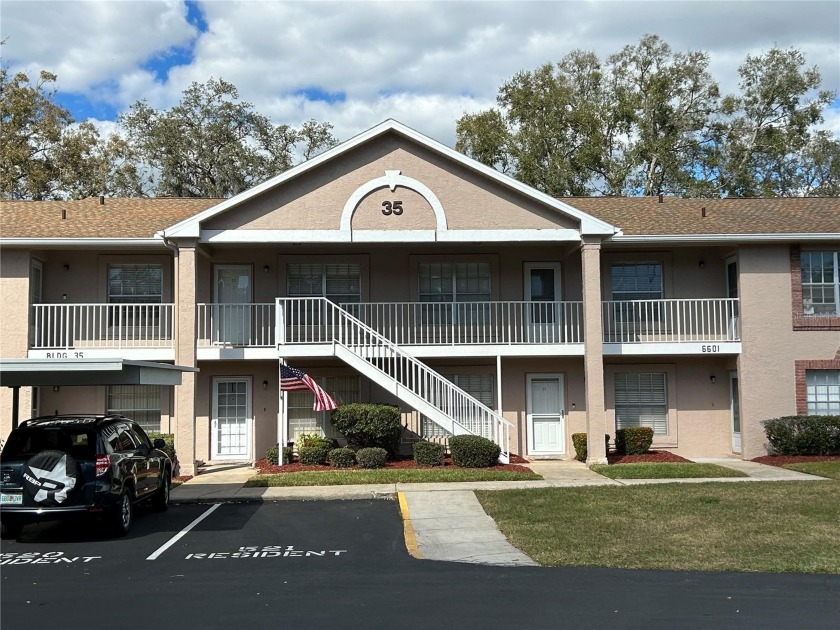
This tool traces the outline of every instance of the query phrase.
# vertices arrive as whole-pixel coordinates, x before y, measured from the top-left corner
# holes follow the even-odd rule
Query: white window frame
[[[107,302],[111,304],[119,304],[152,303],[157,304],[162,303],[164,290],[163,265],[156,263],[112,263],[107,266],[106,290],[107,292]],[[124,295],[113,296],[111,290],[111,270],[118,268],[155,268],[160,270],[160,292],[141,294],[142,300],[134,300],[124,301],[119,298],[133,297]]]
[[[802,305],[804,315],[809,317],[832,316],[836,316],[840,315],[840,251],[822,250],[805,250],[800,252],[800,274],[803,304]],[[824,256],[828,255],[833,258],[833,276],[829,282],[807,282],[804,276],[805,272],[804,257],[818,255]],[[834,312],[816,312],[814,301],[806,297],[806,289],[832,287],[834,294]],[[831,305],[831,302],[822,302],[821,305]]]
[[[648,426],[654,429],[654,436],[665,436],[669,434],[670,425],[669,402],[669,392],[668,373],[659,371],[653,372],[645,372],[634,371],[630,372],[615,372],[613,381],[615,416],[615,430],[635,426]],[[664,427],[657,427],[655,420],[646,421],[640,416],[636,424],[621,420],[619,411],[620,407],[633,407],[629,402],[624,403],[619,401],[619,380],[630,378],[636,379],[639,388],[638,392],[640,400],[636,408],[662,406],[664,413]],[[648,393],[641,389],[641,377],[662,377],[662,402],[642,402],[641,397],[647,393],[652,395],[656,393],[651,389]]]
[[[151,385],[115,385],[106,387],[106,413],[123,415],[133,420],[147,432],[161,432],[162,418],[162,404],[163,394],[161,390],[161,386]],[[157,391],[157,405],[150,407],[139,407],[137,404],[140,391],[147,388],[149,392]],[[138,420],[134,413],[139,411],[144,413],[157,412],[158,421],[156,427],[152,428],[145,420]],[[128,405],[112,406],[112,396],[130,394],[132,404]],[[123,392],[114,392],[114,388],[124,388]]]
[[[362,284],[361,265],[357,263],[307,263],[289,262],[286,267],[286,296],[291,297],[324,297],[336,303],[361,303]],[[312,278],[320,276],[320,287],[317,293],[300,293],[292,291],[291,282],[293,275],[306,275],[299,271],[305,267],[310,268]],[[358,292],[341,294],[335,293],[328,293],[328,284],[331,277],[335,278],[342,277],[355,277],[358,284]],[[330,275],[330,271],[336,272],[340,267],[352,272],[347,274],[336,274]],[[297,269],[299,273],[292,273]]]
[[[806,398],[806,406],[808,415],[840,415],[840,370],[819,369],[805,370]]]
[[[660,261],[618,261],[610,263],[610,278],[611,300],[616,301],[658,300],[664,299],[664,264]],[[657,295],[653,297],[654,291],[643,291],[652,297],[639,298],[637,297],[629,299],[622,297],[623,294],[640,293],[636,291],[623,290],[617,291],[615,287],[614,276],[614,269],[617,267],[631,267],[638,268],[645,266],[654,266],[659,268],[659,290]]]

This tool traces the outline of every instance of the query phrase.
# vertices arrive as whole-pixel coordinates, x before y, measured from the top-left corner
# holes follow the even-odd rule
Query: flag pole
[[[285,363],[284,359],[280,358],[278,365],[278,424],[277,428],[278,444],[278,465],[284,465],[283,456],[284,449],[288,441],[287,410],[285,405],[286,395],[281,386],[281,368]]]

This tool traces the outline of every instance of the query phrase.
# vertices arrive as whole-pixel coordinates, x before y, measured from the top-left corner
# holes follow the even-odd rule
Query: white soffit
[[[266,192],[387,132],[394,131],[439,154],[443,155],[472,170],[480,173],[506,187],[517,191],[565,215],[581,221],[580,234],[610,236],[618,231],[615,227],[573,207],[474,160],[392,119],[388,120],[348,140],[343,143],[256,186],[170,227],[157,234],[168,238],[183,237],[202,238],[201,223]]]
[[[70,386],[111,385],[181,385],[182,372],[199,372],[197,368],[144,361],[137,361],[115,358],[113,359],[0,359],[0,386],[10,387],[21,386]]]

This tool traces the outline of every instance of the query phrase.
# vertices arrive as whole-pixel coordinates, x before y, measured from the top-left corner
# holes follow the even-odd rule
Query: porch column
[[[584,349],[585,389],[587,420],[587,465],[607,464],[604,436],[607,430],[605,406],[602,325],[601,271],[600,266],[601,244],[600,239],[584,236],[581,249],[584,327]]]
[[[174,294],[176,323],[175,328],[176,333],[175,344],[176,364],[191,367],[196,367],[196,242],[192,240],[180,244],[176,252],[175,261],[175,283]],[[180,467],[180,475],[195,475],[196,448],[195,413],[196,372],[184,372],[182,376],[182,384],[174,388],[175,402],[175,445]]]

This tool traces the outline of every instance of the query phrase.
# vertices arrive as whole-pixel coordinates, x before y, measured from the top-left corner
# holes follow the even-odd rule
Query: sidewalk
[[[749,477],[704,479],[638,479],[612,480],[589,470],[584,463],[573,460],[531,462],[527,466],[544,478],[540,481],[433,483],[404,483],[368,485],[243,488],[244,483],[259,472],[248,465],[218,465],[208,467],[203,473],[171,490],[171,503],[204,503],[307,500],[390,499],[399,496],[407,547],[412,556],[425,559],[506,566],[537,566],[531,559],[508,543],[492,519],[484,512],[474,494],[474,490],[490,490],[595,486],[632,486],[645,484],[761,481],[827,481],[819,477],[753,462],[731,459],[696,459],[698,463],[713,463],[744,472]]]

